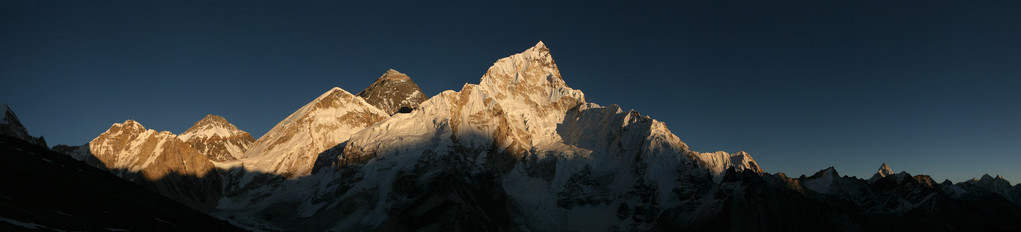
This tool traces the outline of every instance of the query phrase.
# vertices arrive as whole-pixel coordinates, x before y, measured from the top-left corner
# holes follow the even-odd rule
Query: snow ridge
[[[737,171],[750,170],[760,173],[764,172],[753,158],[747,153],[743,151],[740,151],[736,153],[727,153],[723,151],[716,151],[718,152],[706,153],[699,153],[694,157],[697,157],[701,167],[711,171],[714,177],[714,181],[718,183],[722,180],[723,175],[727,168],[733,168]]]
[[[257,171],[282,175],[288,177],[294,177],[308,175],[311,171],[317,155],[328,149],[348,140],[351,135],[388,117],[387,113],[367,103],[364,99],[357,97],[338,87],[334,87],[299,109],[279,123],[252,144],[249,150],[245,152],[241,159],[246,168]]]

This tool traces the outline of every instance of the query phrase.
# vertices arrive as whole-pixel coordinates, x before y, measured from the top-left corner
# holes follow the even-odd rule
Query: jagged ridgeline
[[[24,126],[23,126],[18,118],[6,103],[0,103],[0,110],[4,110],[4,114],[0,114],[0,135],[7,136],[30,142],[30,143],[46,147],[46,143],[44,137],[32,137]]]
[[[335,86],[301,107],[256,140],[218,116],[207,116],[181,135],[145,129],[136,121],[119,122],[87,145],[57,149],[207,213],[247,229],[265,231],[321,230],[344,231],[505,231],[796,230],[955,230],[959,229],[994,230],[1019,228],[1021,188],[992,177],[961,183],[936,183],[925,175],[896,174],[885,164],[871,180],[842,176],[832,167],[808,177],[791,178],[782,173],[768,174],[747,152],[695,152],[668,128],[666,124],[632,110],[587,102],[583,92],[570,87],[545,44],[541,42],[521,52],[496,61],[477,82],[427,98],[409,76],[391,69],[357,95]]]

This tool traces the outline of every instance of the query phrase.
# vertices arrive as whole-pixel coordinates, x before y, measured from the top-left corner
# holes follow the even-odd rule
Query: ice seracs
[[[214,161],[226,161],[235,160],[241,157],[244,153],[255,140],[250,134],[239,129],[222,117],[210,114],[206,116],[180,135],[177,137]]]

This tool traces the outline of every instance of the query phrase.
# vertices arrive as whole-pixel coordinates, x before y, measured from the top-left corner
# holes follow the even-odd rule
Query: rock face
[[[393,69],[389,69],[371,85],[356,95],[363,98],[366,102],[385,112],[390,115],[398,113],[406,113],[417,107],[420,103],[426,100],[427,98],[417,85],[412,81],[410,77]]]
[[[317,155],[328,149],[346,141],[353,134],[384,119],[390,115],[369,104],[362,98],[355,96],[340,88],[333,88],[296,111],[275,126],[268,132],[256,141],[244,155],[242,161],[247,169],[259,172],[275,174],[287,177],[294,177],[308,175],[311,171]]]
[[[40,146],[47,147],[44,137],[32,137],[27,130],[21,123],[13,111],[9,108],[8,104],[0,103],[0,110],[4,110],[4,114],[0,114],[0,136],[7,136],[17,138]]]
[[[228,161],[235,160],[241,157],[244,153],[255,140],[249,133],[242,131],[222,117],[210,114],[205,117],[196,123],[178,137],[186,143],[208,157],[212,161]]]

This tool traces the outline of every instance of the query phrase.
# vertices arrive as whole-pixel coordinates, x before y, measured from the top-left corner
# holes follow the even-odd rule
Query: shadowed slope
[[[0,191],[0,230],[17,231],[29,229],[76,231],[100,231],[121,229],[135,231],[165,230],[170,231],[242,231],[224,221],[218,220],[110,174],[64,155],[9,137],[2,137],[0,144],[0,182],[3,186]]]

